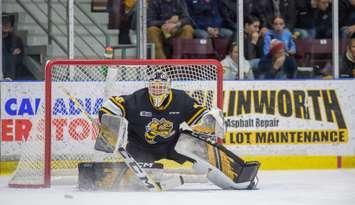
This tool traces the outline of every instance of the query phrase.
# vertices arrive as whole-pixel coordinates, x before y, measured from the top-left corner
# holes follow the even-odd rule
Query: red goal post
[[[58,182],[67,176],[77,176],[77,163],[87,161],[118,161],[117,156],[94,151],[93,146],[98,129],[93,121],[97,120],[97,110],[107,97],[114,95],[128,94],[145,86],[148,75],[158,69],[164,71],[172,79],[172,87],[184,90],[201,103],[210,108],[216,106],[222,108],[223,88],[223,70],[221,65],[217,60],[206,59],[140,60],[134,59],[130,60],[51,60],[47,62],[45,70],[45,102],[41,107],[27,142],[23,142],[22,151],[18,165],[9,183],[9,187],[26,188],[35,188],[50,187],[54,178],[58,178]]]

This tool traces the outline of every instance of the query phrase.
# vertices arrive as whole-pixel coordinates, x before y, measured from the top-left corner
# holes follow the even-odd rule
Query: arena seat
[[[309,67],[317,67],[322,68],[328,64],[332,62],[332,46],[333,48],[332,42],[333,44],[332,39],[314,39],[308,40],[297,39],[299,40],[295,40],[296,45],[296,49],[297,51],[295,57],[297,61],[298,66]]]
[[[173,39],[172,40],[172,47],[173,51],[172,58],[178,59],[181,58],[216,58],[217,60],[218,55],[215,50],[211,39],[189,39],[175,38]]]
[[[223,60],[228,53],[228,49],[229,45],[231,42],[229,38],[216,38],[212,39],[212,40],[214,48],[218,55],[218,60]]]

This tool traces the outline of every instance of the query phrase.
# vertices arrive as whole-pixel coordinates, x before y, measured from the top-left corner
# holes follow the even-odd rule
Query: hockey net
[[[222,68],[219,62],[214,60],[195,60],[52,60],[47,63],[45,71],[45,102],[40,107],[28,138],[21,146],[22,151],[18,165],[9,183],[9,187],[22,187],[27,188],[48,187],[56,181],[65,181],[68,177],[73,184],[78,175],[77,171],[78,163],[91,161],[120,161],[119,155],[107,154],[94,150],[95,139],[98,133],[97,122],[97,113],[103,102],[110,96],[128,94],[145,86],[147,76],[156,70],[162,70],[171,78],[173,88],[185,90],[200,103],[210,108],[215,106],[222,107]]]

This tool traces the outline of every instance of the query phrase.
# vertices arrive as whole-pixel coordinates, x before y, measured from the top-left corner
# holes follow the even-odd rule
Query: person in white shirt
[[[242,79],[239,77],[239,73],[238,62],[239,56],[238,46],[237,42],[232,42],[234,43],[231,43],[229,48],[228,50],[228,54],[221,62],[221,63],[223,67],[223,79],[226,80],[235,80]],[[241,70],[244,75],[243,79],[252,80],[254,79],[254,75],[251,68],[250,63],[244,59],[244,56],[243,59]]]

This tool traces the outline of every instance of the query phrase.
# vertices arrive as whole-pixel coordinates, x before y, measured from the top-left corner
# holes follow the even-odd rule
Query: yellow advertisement
[[[353,155],[355,151],[354,139],[355,135],[354,130],[355,109],[353,103],[353,97],[355,93],[353,89],[355,82],[351,80],[345,81],[321,81],[313,80],[311,81],[241,81],[237,82],[227,81],[224,84],[223,101],[223,108],[227,130],[224,141],[227,146],[237,152],[247,155],[267,155],[280,154],[284,155],[288,154],[305,155]]]

